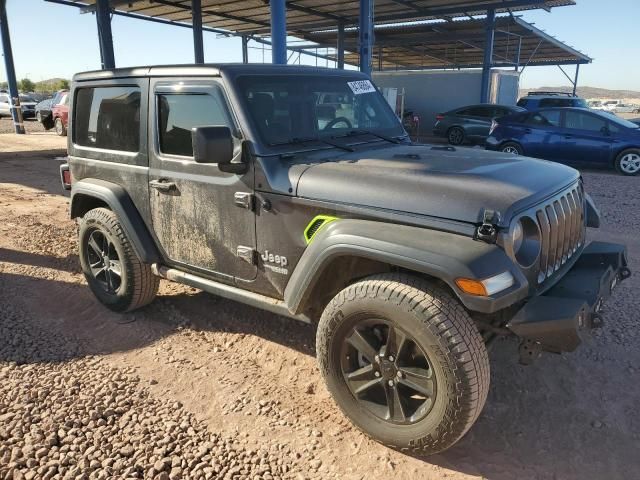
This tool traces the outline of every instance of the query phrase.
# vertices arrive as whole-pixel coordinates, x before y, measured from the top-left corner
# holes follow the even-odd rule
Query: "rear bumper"
[[[542,295],[529,300],[505,326],[522,339],[533,342],[543,350],[559,353],[574,351],[582,341],[584,334],[594,327],[601,326],[603,320],[600,314],[603,304],[610,296],[619,283],[629,277],[631,273],[627,265],[626,249],[623,245],[601,242],[592,242],[585,249],[575,264],[556,285]]]

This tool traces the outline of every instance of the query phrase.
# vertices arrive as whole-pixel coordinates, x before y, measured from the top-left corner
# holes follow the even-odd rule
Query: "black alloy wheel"
[[[116,295],[122,284],[122,271],[121,262],[115,246],[101,230],[95,229],[90,233],[85,247],[91,273],[93,277],[107,294]]]
[[[344,339],[341,354],[341,366],[344,379],[350,391],[362,407],[380,419],[399,425],[410,425],[422,420],[430,411],[434,404],[437,392],[436,379],[430,362],[426,354],[411,335],[383,319],[361,319]]]

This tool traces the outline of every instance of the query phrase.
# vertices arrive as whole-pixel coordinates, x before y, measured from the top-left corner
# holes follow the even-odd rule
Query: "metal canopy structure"
[[[468,15],[483,15],[493,8],[497,13],[512,12],[533,9],[545,9],[576,4],[574,0],[376,0],[374,10],[376,23],[384,23],[458,17]],[[262,34],[269,35],[271,30],[271,5],[280,3],[267,0],[201,0],[202,22],[204,26],[245,34]],[[293,34],[337,27],[337,23],[344,23],[347,27],[359,25],[361,0],[286,0],[287,18],[287,31]],[[191,23],[192,9],[191,0],[111,0],[112,7],[118,11],[175,22]],[[90,11],[98,0],[80,0],[73,3],[86,5]]]
[[[207,31],[229,36],[241,36],[243,62],[248,62],[248,40],[271,46],[273,64],[288,63],[287,50],[336,61],[338,68],[344,68],[346,51],[350,51],[345,61],[358,62],[361,71],[370,74],[375,57],[380,68],[430,68],[440,62],[439,68],[460,68],[478,64],[477,54],[482,53],[482,73],[481,102],[487,101],[491,67],[510,63],[509,56],[493,52],[494,38],[498,38],[498,49],[503,47],[501,38],[504,34],[518,40],[520,49],[526,51],[533,26],[516,21],[521,29],[520,33],[504,33],[498,30],[501,20],[496,20],[496,14],[538,9],[550,10],[555,7],[575,5],[575,0],[241,0],[44,0],[50,2],[79,8],[81,12],[95,14],[103,69],[115,68],[116,64],[111,27],[111,16],[115,15],[193,29],[194,63],[204,63],[203,32]],[[417,46],[394,44],[392,31],[378,31],[378,48],[374,33],[374,24],[429,22],[433,24],[439,19],[444,33],[431,30],[414,33],[426,36]],[[19,107],[5,7],[6,0],[0,0],[0,22],[7,71],[17,132]],[[323,54],[294,45],[287,45],[287,35],[309,40],[325,42],[334,40],[335,55]],[[551,48],[559,48],[560,42],[538,30],[538,37],[547,37],[545,47],[542,40],[535,51],[542,47],[548,59],[553,58]],[[479,15],[487,16],[483,22],[472,21],[467,32],[455,31],[465,23],[454,20],[463,17],[472,18]],[[456,50],[451,58],[449,44],[427,43],[426,34],[455,42]],[[565,59],[561,62],[576,63],[576,80],[579,65],[591,60],[576,50],[575,62]],[[456,34],[465,35],[465,39],[453,39]],[[522,57],[522,51],[516,57],[516,66]],[[398,37],[403,31],[396,30]]]
[[[373,67],[379,70],[414,69],[481,68],[485,65],[484,55],[486,50],[486,19],[473,19],[422,23],[410,25],[398,25],[378,26],[374,29],[375,45],[373,52]],[[513,16],[503,16],[495,19],[494,27],[493,52],[491,63],[493,67],[545,66],[591,63],[592,59],[585,54],[565,44],[520,18]],[[358,65],[358,30],[353,29],[345,31],[345,62]],[[334,30],[307,34],[306,39],[323,46],[336,46],[338,33]],[[316,45],[306,45],[299,48],[314,49]]]

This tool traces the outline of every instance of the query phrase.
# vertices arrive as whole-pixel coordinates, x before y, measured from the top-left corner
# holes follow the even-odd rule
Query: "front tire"
[[[81,266],[89,287],[101,303],[113,311],[124,312],[135,310],[148,304],[155,298],[159,285],[159,278],[153,275],[150,266],[141,262],[134,251],[115,213],[105,208],[98,208],[89,211],[81,220],[79,232],[79,254]]]
[[[397,274],[386,274],[366,278],[351,285],[336,295],[325,309],[318,326],[317,352],[320,368],[328,389],[341,409],[359,429],[374,439],[390,447],[422,454],[433,454],[449,448],[463,436],[477,419],[485,403],[489,386],[489,359],[484,343],[474,323],[462,306],[449,293],[415,277]]]
[[[59,117],[57,118],[56,118],[54,123],[56,134],[59,136],[66,136],[67,134],[67,130],[61,118]]]
[[[616,170],[623,175],[630,176],[634,176],[640,173],[640,149],[628,149],[623,151],[616,157],[615,164]]]

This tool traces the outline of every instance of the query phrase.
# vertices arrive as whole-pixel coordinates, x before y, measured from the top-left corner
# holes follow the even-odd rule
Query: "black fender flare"
[[[384,262],[390,265],[429,275],[445,282],[469,310],[485,313],[493,313],[527,297],[529,287],[527,279],[501,248],[462,235],[410,226],[355,219],[341,219],[328,224],[318,232],[299,260],[285,289],[284,300],[292,314],[303,312],[317,280],[325,267],[339,256],[356,256]],[[455,283],[456,278],[484,279],[510,270],[516,281],[515,285],[491,297],[482,297],[469,295],[460,290]]]
[[[114,183],[97,179],[84,179],[73,183],[71,191],[71,218],[76,218],[82,215],[80,200],[84,197],[97,199],[105,203],[116,215],[136,253],[142,262],[150,264],[159,262],[161,258],[157,247],[140,214],[129,195],[123,187]]]

